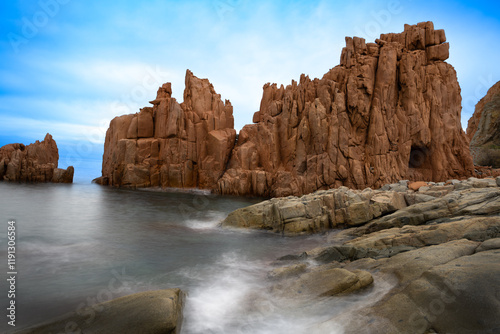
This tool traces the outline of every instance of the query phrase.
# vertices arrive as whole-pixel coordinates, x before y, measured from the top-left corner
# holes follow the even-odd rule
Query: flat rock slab
[[[185,294],[179,289],[162,290],[142,292],[122,297],[93,306],[95,316],[92,317],[84,311],[70,313],[48,322],[15,333],[19,334],[69,333],[116,334],[175,334],[180,333],[183,318],[182,314]]]

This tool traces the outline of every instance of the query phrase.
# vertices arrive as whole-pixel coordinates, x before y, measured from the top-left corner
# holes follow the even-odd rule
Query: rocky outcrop
[[[357,321],[344,321],[345,333],[376,332],[383,328],[384,332],[395,333],[495,333],[500,325],[498,314],[499,304],[498,289],[500,285],[500,249],[481,250],[482,244],[464,240],[459,240],[398,255],[392,258],[376,261],[370,265],[387,272],[394,272],[402,274],[398,285],[375,305],[359,311]]]
[[[278,267],[269,272],[268,277],[273,286],[271,292],[284,299],[283,304],[294,303],[298,299],[307,297],[307,307],[313,304],[323,305],[328,297],[334,306],[348,301],[370,299],[379,288],[377,299],[366,303],[358,303],[308,328],[311,333],[331,332],[331,328],[341,328],[343,333],[496,333],[500,327],[499,311],[500,266],[500,179],[471,179],[464,181],[452,181],[441,184],[410,183],[414,190],[404,190],[401,183],[384,186],[383,191],[404,194],[406,200],[421,195],[425,201],[407,206],[392,213],[370,221],[359,227],[351,227],[329,234],[326,244],[305,252],[284,256],[273,263]],[[356,276],[362,287],[374,287],[364,292],[353,283],[354,290],[345,289],[347,293],[355,291],[359,294],[349,299],[337,297],[334,292],[351,282],[356,282]]]
[[[29,182],[42,182],[69,183],[73,183],[74,168],[71,166],[66,169],[57,168],[59,158],[57,145],[51,135],[47,134],[42,142],[37,141],[27,146],[18,143],[6,145],[0,148],[0,180],[6,181]]]
[[[405,225],[422,225],[434,219],[467,215],[487,215],[500,213],[500,177],[496,179],[484,179],[470,178],[464,181],[452,180],[445,183],[428,183],[424,182],[412,183],[404,181],[384,186],[378,190],[366,189],[362,191],[341,187],[336,189],[322,190],[300,197],[275,198],[233,211],[221,222],[221,226],[257,229],[288,235],[308,234],[326,232],[333,228],[341,227],[345,228],[359,226],[354,230],[359,235],[394,227],[401,227]]]
[[[177,334],[181,332],[185,295],[180,289],[171,289],[167,290],[150,291],[133,294],[106,302],[93,305],[90,310],[82,310],[65,315],[54,321],[39,325],[17,332],[18,334],[41,333],[56,333],[75,332],[102,334],[116,333],[131,334],[140,333],[157,334]],[[89,315],[94,315],[90,322]]]
[[[102,172],[102,177],[94,181],[100,184],[131,187],[150,187],[154,186],[184,188],[212,188],[224,171],[236,138],[231,103],[227,100],[222,103],[220,95],[215,92],[214,88],[207,79],[198,79],[188,69],[185,80],[184,102],[180,104],[172,96],[171,83],[164,84],[158,91],[156,99],[150,102],[154,107],[144,107],[139,113],[121,116],[113,119],[106,134]]]
[[[475,111],[468,123],[467,134],[471,141],[470,146],[475,164],[483,166],[491,166],[494,168],[500,168],[500,82],[498,82],[488,90],[487,95],[480,100],[475,107]]]
[[[401,179],[435,181],[473,176],[474,170],[467,139],[460,122],[461,104],[460,89],[454,68],[445,62],[450,51],[443,30],[435,30],[431,21],[414,25],[406,25],[403,33],[382,34],[376,43],[367,43],[361,38],[346,38],[346,46],[342,52],[340,64],[317,80],[301,75],[300,81],[287,86],[265,84],[260,109],[253,117],[254,124],[245,126],[240,132],[237,141],[233,125],[232,107],[228,101],[224,104],[206,79],[198,79],[188,70],[183,104],[179,104],[171,96],[170,83],[161,87],[152,107],[144,108],[137,114],[118,117],[111,122],[106,138],[102,175],[96,182],[118,186],[141,187],[155,186],[168,187],[196,187],[209,189],[222,194],[267,196],[272,197],[307,194],[318,190],[345,186],[358,189],[375,188]]]
[[[352,190],[345,187],[341,187],[336,189],[324,190],[300,197],[293,197],[275,198],[255,204],[251,206],[239,209],[229,214],[227,218],[220,225],[224,227],[238,227],[267,230],[285,235],[310,234],[324,232],[336,227],[359,226],[376,218],[406,207],[405,194],[393,191],[384,191],[367,189],[364,191]]]
[[[252,120],[257,124],[245,126],[241,131],[226,172],[218,183],[218,191],[223,194],[254,195],[275,197],[310,193],[316,190],[345,186],[358,189],[375,188],[401,179],[435,181],[467,177],[473,175],[473,166],[468,146],[468,140],[460,124],[461,102],[460,89],[454,68],[445,62],[450,51],[443,30],[435,30],[431,21],[407,26],[402,34],[382,34],[376,43],[367,43],[361,38],[346,38],[346,46],[342,52],[340,65],[332,69],[320,79],[311,79],[303,74],[298,82],[293,81],[288,87],[266,84],[260,108]]]
[[[373,283],[373,277],[369,272],[360,270],[351,271],[340,268],[334,268],[332,269],[316,270],[302,274],[297,278],[284,280],[274,285],[271,289],[272,293],[278,296],[295,299],[300,298],[309,298],[330,296],[351,293],[367,287]]]

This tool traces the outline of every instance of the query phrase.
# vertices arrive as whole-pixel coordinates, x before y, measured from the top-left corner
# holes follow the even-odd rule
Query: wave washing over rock
[[[107,132],[103,160],[102,176],[95,181],[101,184],[130,187],[197,187],[224,194],[270,196],[300,195],[323,189],[343,186],[360,189],[368,187],[377,188],[400,179],[436,181],[473,176],[474,169],[467,138],[460,124],[461,104],[460,89],[454,67],[445,62],[449,54],[449,47],[443,30],[435,30],[431,21],[407,26],[401,34],[383,34],[373,43],[365,43],[365,39],[347,37],[340,64],[318,79],[311,80],[305,75],[287,87],[265,84],[260,110],[253,117],[254,124],[245,126],[237,137],[233,125],[232,107],[229,101],[223,102],[207,79],[198,79],[188,69],[183,103],[179,104],[172,96],[169,82],[160,88],[152,107],[143,108],[138,114],[125,115],[113,119]]]
[[[7,181],[30,182],[42,182],[69,183],[73,182],[74,169],[71,165],[66,169],[57,168],[59,157],[57,145],[55,141],[50,134],[47,134],[42,142],[37,141],[27,146],[19,143],[11,144],[6,145],[0,148],[0,180]]]

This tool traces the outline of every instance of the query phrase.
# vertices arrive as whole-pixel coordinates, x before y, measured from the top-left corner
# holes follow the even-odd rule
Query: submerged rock
[[[301,275],[297,278],[285,280],[273,286],[272,293],[279,296],[293,299],[300,298],[323,297],[351,293],[366,287],[373,283],[373,278],[371,274],[366,271],[358,270],[351,271],[340,268],[331,269],[308,272]]]
[[[73,183],[74,168],[70,166],[66,169],[57,168],[59,157],[57,145],[55,141],[50,134],[47,134],[42,142],[37,141],[27,146],[23,144],[9,144],[0,148],[0,181],[33,182]]]
[[[339,314],[328,320],[311,327],[311,333],[341,325],[344,333],[370,332],[375,333],[496,333],[500,325],[498,314],[500,303],[498,292],[500,288],[500,195],[496,180],[470,180],[452,183],[455,190],[427,202],[407,207],[360,227],[348,228],[327,238],[328,244],[313,249],[295,260],[308,261],[307,273],[294,280],[279,284],[277,289],[285,296],[296,298],[304,291],[313,294],[327,296],[331,284],[324,276],[330,272],[344,275],[336,281],[341,285],[353,278],[347,273],[359,270],[377,275],[372,277],[376,286],[382,280],[396,279],[393,286],[375,302],[356,308],[356,318],[349,314]],[[431,185],[424,192],[430,191],[435,187],[445,187],[439,184]],[[354,239],[346,240],[349,236],[359,236]]]
[[[169,290],[147,291],[126,296],[92,306],[92,312],[70,313],[50,322],[42,324],[17,332],[19,334],[52,333],[58,333],[77,332],[99,334],[135,334],[139,333],[150,334],[180,334],[183,317],[183,310],[185,295],[180,289],[170,289]],[[88,314],[96,314],[91,319]]]
[[[496,333],[500,327],[500,320],[498,313],[500,306],[498,291],[500,284],[500,249],[490,250],[473,254],[473,249],[469,249],[468,253],[450,260],[450,256],[440,265],[434,264],[424,271],[419,270],[402,290],[393,295],[389,295],[372,307],[360,311],[358,320],[345,324],[345,333],[376,332],[383,328],[384,332],[403,333],[426,333],[431,329],[438,333]],[[403,264],[401,270],[412,270]],[[440,255],[436,254],[432,258],[440,259]]]

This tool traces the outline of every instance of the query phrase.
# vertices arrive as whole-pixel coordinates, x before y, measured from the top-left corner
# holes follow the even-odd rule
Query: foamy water
[[[393,287],[394,283],[387,278],[377,277],[376,282],[372,288],[360,293],[347,296],[321,298],[304,301],[278,297],[270,293],[271,282],[266,279],[268,271],[273,268],[269,262],[256,260],[250,261],[242,254],[231,252],[223,255],[214,266],[199,266],[182,271],[182,275],[195,282],[189,291],[185,311],[185,317],[183,333],[213,333],[228,334],[232,333],[249,334],[255,333],[266,334],[286,334],[290,333],[305,334],[339,334],[343,333],[342,323],[359,309],[370,305],[379,300]]]
[[[217,227],[230,211],[255,203],[256,199],[220,197],[197,193],[169,193],[154,191],[130,191],[90,185],[27,185],[0,183],[0,209],[3,227],[9,219],[16,219],[18,263],[17,329],[45,321],[77,309],[82,305],[105,301],[135,292],[179,287],[188,293],[182,333],[262,333],[343,333],[339,323],[329,319],[352,308],[380,297],[384,287],[377,287],[361,295],[344,298],[328,298],[305,304],[274,297],[269,292],[270,283],[266,278],[274,260],[281,256],[313,248],[325,241],[325,236],[286,238],[267,233],[238,230],[223,230]],[[0,232],[0,258],[6,258],[6,233]],[[1,303],[5,304],[6,282],[0,280]],[[12,331],[5,322],[0,322],[0,332],[5,333]],[[1,261],[0,271],[6,272],[6,261]]]

